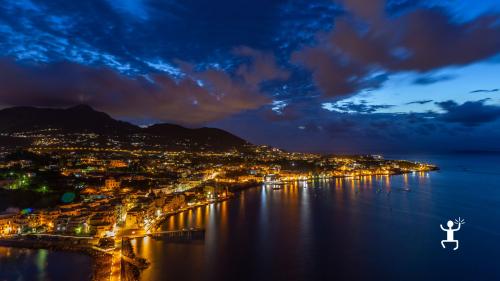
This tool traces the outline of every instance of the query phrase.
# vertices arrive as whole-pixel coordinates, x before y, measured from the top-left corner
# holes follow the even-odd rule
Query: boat
[[[284,184],[281,180],[278,175],[273,174],[269,174],[265,176],[263,181],[266,186],[284,185],[282,184]]]
[[[408,187],[401,187],[396,190],[400,191],[409,192],[412,190]]]

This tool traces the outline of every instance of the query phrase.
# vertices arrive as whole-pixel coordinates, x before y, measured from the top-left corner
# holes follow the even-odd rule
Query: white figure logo
[[[454,220],[456,221],[454,222],[450,220],[447,223],[448,229],[445,228],[441,225],[440,224],[441,229],[447,233],[447,238],[446,240],[442,240],[441,243],[442,247],[445,248],[445,243],[455,243],[455,248],[453,248],[453,250],[457,250],[459,246],[459,241],[454,239],[454,232],[460,230],[461,226],[461,225],[465,224],[465,221],[459,217],[459,218]],[[454,224],[457,224],[458,226],[457,228],[453,229]]]

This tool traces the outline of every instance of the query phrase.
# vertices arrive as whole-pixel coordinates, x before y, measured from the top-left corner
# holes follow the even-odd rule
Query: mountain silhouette
[[[0,110],[0,133],[6,134],[43,131],[48,132],[53,131],[59,133],[92,133],[102,135],[125,137],[129,135],[143,135],[149,137],[148,139],[162,145],[170,146],[174,146],[180,142],[189,143],[193,146],[203,147],[217,149],[222,149],[237,148],[248,144],[246,141],[226,131],[220,129],[203,127],[194,129],[188,128],[178,125],[165,123],[161,124],[157,124],[144,128],[132,124],[127,122],[116,120],[106,113],[97,111],[87,105],[79,105],[65,109],[28,107],[26,106],[20,107],[13,107]]]

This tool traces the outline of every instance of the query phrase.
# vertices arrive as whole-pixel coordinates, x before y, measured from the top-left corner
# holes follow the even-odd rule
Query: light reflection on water
[[[349,280],[426,280],[445,279],[466,280],[474,277],[477,271],[486,272],[486,280],[499,280],[500,274],[492,261],[500,259],[500,247],[490,247],[500,236],[500,224],[490,225],[483,212],[500,216],[500,191],[497,187],[498,175],[483,175],[480,181],[482,191],[497,197],[483,197],[481,192],[470,188],[470,174],[440,171],[429,173],[417,173],[392,177],[378,176],[291,183],[278,190],[262,187],[246,190],[231,200],[199,208],[169,218],[163,227],[166,231],[192,227],[206,227],[206,241],[187,243],[169,243],[152,239],[137,241],[137,252],[152,262],[152,266],[143,272],[142,280]],[[450,253],[440,248],[439,240],[444,239],[438,225],[453,216],[462,216],[470,221],[459,234],[463,247],[458,253]]]
[[[500,240],[500,156],[472,155],[460,158],[444,156],[431,161],[442,168],[440,172],[410,174],[392,177],[380,176],[343,179],[338,178],[327,181],[293,183],[280,190],[273,190],[260,187],[242,192],[232,200],[195,209],[168,219],[162,228],[173,230],[192,227],[206,227],[206,241],[189,243],[166,243],[150,238],[134,241],[133,244],[139,254],[152,262],[152,266],[143,272],[142,280],[216,280],[220,281],[247,280],[449,280],[499,280]],[[0,280],[16,280],[87,281],[90,277],[90,258],[72,253],[6,248],[0,246]],[[461,246],[457,252],[443,250],[439,243],[444,237],[438,225],[458,216],[465,218],[467,223],[457,235]],[[401,187],[410,187],[410,192],[400,191]],[[429,156],[414,160],[430,160]]]
[[[67,280],[84,281],[90,280],[91,276],[91,261],[90,257],[81,254],[47,250],[43,249],[28,249],[0,247],[0,281],[9,280],[29,281],[33,280],[40,281],[63,281]]]

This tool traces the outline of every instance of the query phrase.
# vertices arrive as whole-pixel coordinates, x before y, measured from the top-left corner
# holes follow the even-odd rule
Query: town
[[[61,233],[81,236],[104,237],[115,236],[124,231],[152,231],[164,217],[184,209],[228,198],[239,189],[264,184],[277,185],[290,181],[306,181],[324,178],[388,175],[437,169],[432,165],[400,160],[385,160],[379,155],[359,156],[324,156],[317,154],[287,152],[267,146],[246,145],[244,149],[225,151],[194,151],[186,150],[166,151],[137,148],[123,148],[118,141],[108,140],[107,146],[97,143],[91,143],[92,136],[83,134],[78,137],[78,142],[68,142],[62,147],[62,140],[37,134],[36,146],[20,150],[4,149],[1,155],[0,170],[0,186],[5,198],[15,198],[16,193],[24,195],[17,206],[16,201],[0,215],[0,234],[5,235],[31,233]],[[79,148],[82,142],[88,145]],[[74,135],[65,139],[75,139]]]
[[[0,213],[0,244],[25,247],[43,247],[86,252],[101,260],[100,265],[93,274],[95,280],[118,280],[124,270],[136,280],[141,268],[147,266],[147,262],[134,256],[128,239],[161,233],[161,225],[168,216],[197,207],[229,199],[239,190],[262,185],[266,188],[275,189],[285,188],[287,182],[324,180],[334,178],[353,178],[390,175],[428,171],[438,169],[433,165],[402,160],[385,160],[381,155],[343,156],[290,152],[267,146],[246,144],[238,149],[212,150],[198,146],[194,148],[180,144],[173,149],[150,145],[145,142],[129,142],[111,137],[96,142],[94,134],[56,134],[44,132],[17,134],[16,138],[29,138],[31,145],[23,147],[3,147],[0,156],[0,197],[3,204],[10,207]],[[180,235],[199,236],[200,229],[181,230]],[[130,263],[121,264],[124,258],[129,259]]]

